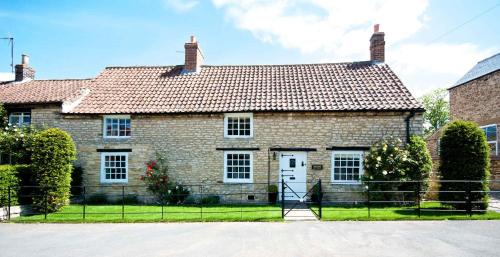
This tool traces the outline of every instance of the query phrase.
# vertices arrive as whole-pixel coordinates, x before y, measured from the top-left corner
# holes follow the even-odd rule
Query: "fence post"
[[[322,200],[323,196],[322,189],[321,179],[319,179],[318,184],[318,189],[319,193],[318,191],[319,209],[319,218],[321,221],[322,215]]]
[[[284,192],[285,190],[284,179],[282,179],[281,184],[281,199],[282,219],[284,218],[285,214],[285,196]]]
[[[200,220],[204,219],[203,218],[203,185],[200,185]]]
[[[122,219],[124,219],[124,198],[125,186],[122,186]]]
[[[84,221],[86,217],[86,188],[87,187],[83,186],[83,217]]]
[[[45,208],[44,213],[44,217],[45,221],[47,219],[48,211],[48,191],[46,187],[44,191],[45,193],[45,201],[44,208],[45,206],[44,210]]]
[[[8,186],[8,220],[12,219],[11,218],[11,188],[12,187]]]
[[[243,208],[242,206],[243,202],[243,185],[244,184],[240,183],[240,220],[242,220]]]
[[[467,183],[466,192],[466,204],[467,212],[470,218],[472,215],[472,211],[471,194],[471,182],[470,179]]]
[[[415,194],[416,200],[415,200],[417,204],[417,212],[419,219],[421,216],[421,204],[420,193],[421,185],[421,181],[417,181],[416,187],[415,190]]]
[[[366,185],[367,195],[367,201],[368,215],[369,219],[371,216],[371,212],[370,205],[371,207],[370,200],[370,191],[369,184]]]

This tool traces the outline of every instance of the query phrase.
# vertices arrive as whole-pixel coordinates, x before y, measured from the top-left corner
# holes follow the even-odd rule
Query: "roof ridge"
[[[493,55],[482,60],[478,62],[478,64],[486,61],[490,59],[494,58],[499,55],[500,55],[500,51],[499,53]]]
[[[350,62],[333,62],[311,63],[306,63],[284,64],[238,64],[216,65],[202,65],[202,67],[277,67],[298,66],[306,66],[329,65],[333,65],[356,64],[363,64],[384,65],[388,65],[382,62],[364,61],[352,61]],[[164,68],[181,67],[184,65],[154,65],[150,66],[146,65],[133,65],[129,66],[108,66],[104,69],[113,69],[134,68]]]
[[[92,80],[96,78],[66,78],[64,79],[35,79],[31,81],[69,81],[86,80]],[[14,82],[13,80],[12,82]]]

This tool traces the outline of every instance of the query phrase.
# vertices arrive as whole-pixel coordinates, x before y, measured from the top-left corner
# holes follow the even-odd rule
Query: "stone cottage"
[[[287,199],[300,199],[308,189],[307,181],[316,181],[321,177],[324,189],[342,191],[359,187],[363,169],[363,156],[371,144],[385,136],[395,136],[405,141],[410,134],[422,134],[423,108],[384,61],[385,57],[384,33],[376,28],[370,40],[370,60],[357,62],[283,65],[203,65],[204,55],[196,38],[192,37],[185,45],[185,64],[172,66],[151,66],[107,67],[96,78],[81,80],[36,80],[27,55],[21,64],[16,66],[16,80],[0,84],[0,101],[8,108],[10,123],[20,125],[31,124],[48,127],[57,127],[69,132],[77,144],[78,164],[84,169],[84,183],[90,190],[112,192],[127,184],[127,193],[144,194],[145,184],[138,178],[145,172],[145,163],[159,152],[167,159],[171,179],[186,185],[204,183],[210,193],[249,192],[245,200],[265,201],[268,195],[250,192],[265,192],[268,184],[275,184],[283,178],[297,194],[287,193]]]
[[[500,159],[498,145],[499,132],[497,128],[500,123],[500,53],[479,62],[449,89],[450,103],[450,111],[451,119],[456,119],[473,121],[479,124],[486,134],[488,142],[490,146],[491,174],[491,179],[500,180]],[[437,169],[439,162],[439,139],[443,130],[439,130],[432,135],[427,139],[428,147],[434,162],[434,169]],[[500,188],[500,183],[491,183],[491,188]]]

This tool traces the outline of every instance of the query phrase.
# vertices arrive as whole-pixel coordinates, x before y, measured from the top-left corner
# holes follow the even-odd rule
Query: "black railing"
[[[71,191],[80,193],[71,196],[70,201],[73,206],[69,211],[51,212],[51,198],[48,192],[51,188],[31,186],[1,188],[5,193],[0,194],[0,205],[4,205],[1,210],[6,213],[6,219],[10,219],[14,216],[28,217],[35,216],[45,220],[56,215],[69,215],[84,220],[101,215],[111,215],[115,218],[125,220],[132,215],[156,215],[161,220],[184,214],[191,220],[217,219],[216,215],[229,216],[231,220],[253,220],[278,219],[285,217],[297,204],[306,205],[321,220],[326,214],[330,220],[333,212],[354,211],[365,212],[368,219],[386,207],[400,207],[399,212],[411,213],[419,218],[430,213],[448,213],[464,214],[470,217],[477,213],[486,213],[483,202],[480,198],[490,197],[490,209],[500,208],[500,190],[484,190],[479,186],[485,181],[459,180],[437,181],[425,181],[432,186],[422,189],[423,181],[367,181],[357,184],[336,184],[319,180],[304,182],[306,190],[302,192],[293,192],[293,185],[299,183],[282,181],[270,183],[280,188],[277,202],[269,202],[268,183],[242,183],[232,184],[212,183],[183,185],[190,193],[170,194],[174,199],[182,199],[176,202],[160,201],[146,191],[145,186],[117,185],[83,186]],[[11,210],[16,197],[26,209],[19,212]],[[489,180],[490,188],[500,188],[500,180]],[[30,208],[32,198],[38,198],[37,208]],[[111,206],[107,210],[98,206]],[[174,207],[190,207],[188,208],[172,208]]]

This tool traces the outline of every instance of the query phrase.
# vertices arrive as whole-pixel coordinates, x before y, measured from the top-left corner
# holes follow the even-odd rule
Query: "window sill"
[[[227,184],[253,184],[253,181],[225,181],[222,183]]]
[[[119,139],[124,140],[129,139],[132,137],[130,136],[117,137],[103,136],[103,139],[116,139],[121,140]]]
[[[103,185],[124,185],[128,184],[128,181],[101,181],[100,184]]]
[[[330,184],[335,185],[362,185],[362,182],[358,181],[349,181],[345,182],[341,181],[334,181],[330,182]]]

